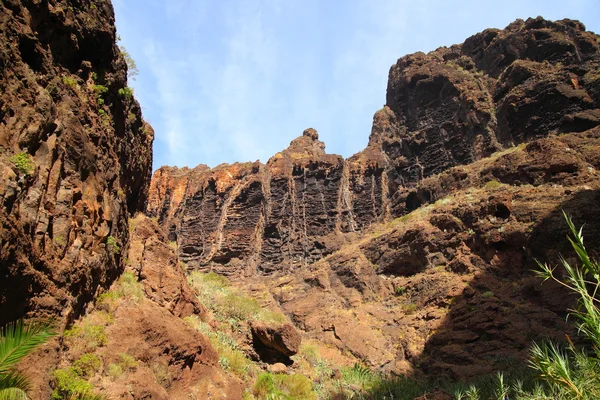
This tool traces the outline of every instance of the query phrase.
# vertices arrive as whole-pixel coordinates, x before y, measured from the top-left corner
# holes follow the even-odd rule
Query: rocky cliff
[[[96,390],[111,398],[200,399],[216,397],[241,398],[241,384],[220,368],[218,355],[207,338],[184,322],[183,317],[208,318],[207,311],[189,285],[178,260],[157,225],[140,214],[147,201],[151,175],[153,130],[142,118],[140,107],[127,83],[128,67],[122,51],[118,46],[111,1],[72,0],[32,1],[9,0],[0,2],[0,327],[18,318],[53,319],[57,337],[25,359],[19,366],[32,383],[27,398],[88,398]]]
[[[139,105],[127,87],[127,65],[115,41],[114,13],[110,1],[25,1],[7,0],[0,4],[0,271],[0,325],[24,314],[76,316],[94,296],[99,287],[107,287],[122,272],[122,260],[128,241],[127,216],[144,208],[151,171],[153,130],[142,119]]]
[[[313,262],[332,252],[344,241],[342,234],[356,232],[376,221],[384,221],[388,216],[388,199],[385,172],[380,166],[381,160],[364,155],[360,158],[345,160],[340,156],[324,153],[325,146],[314,129],[307,129],[303,135],[292,141],[289,147],[271,158],[265,165],[260,162],[217,166],[214,170],[202,165],[194,169],[163,167],[157,171],[151,184],[148,212],[150,216],[156,216],[169,231],[170,239],[178,243],[180,259],[192,267],[208,266],[222,273],[251,275],[257,272],[287,271]]]
[[[581,132],[600,124],[600,46],[597,35],[586,31],[580,22],[568,20],[553,22],[538,18],[516,21],[503,30],[489,29],[467,39],[463,44],[439,49],[428,54],[418,53],[403,57],[390,69],[386,105],[376,113],[368,148],[345,161],[341,156],[326,154],[315,130],[309,129],[266,163],[222,165],[212,169],[202,165],[194,169],[163,167],[155,173],[151,186],[148,213],[156,217],[170,231],[170,240],[178,242],[180,258],[192,268],[211,268],[226,274],[243,274],[282,272],[308,265],[333,252],[359,232],[375,223],[388,221],[438,199],[448,188],[438,191],[415,190],[424,180],[458,165],[467,165],[497,152],[538,138],[570,132]]]

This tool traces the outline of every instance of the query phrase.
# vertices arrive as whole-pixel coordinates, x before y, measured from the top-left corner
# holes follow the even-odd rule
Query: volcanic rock
[[[116,43],[113,8],[109,0],[89,2],[52,1],[30,2],[10,0],[0,3],[0,175],[0,292],[0,326],[23,315],[76,317],[94,297],[98,288],[107,288],[122,271],[124,254],[128,244],[127,220],[129,215],[144,209],[151,175],[153,130],[142,118],[139,104],[133,97],[119,95],[119,90],[127,87],[127,69],[125,61]]]
[[[285,323],[280,325],[269,325],[257,322],[253,322],[251,325],[251,331],[253,338],[261,344],[269,349],[274,350],[280,354],[288,357],[296,354],[299,350],[302,339],[299,333],[293,325],[289,323]],[[260,355],[261,349],[255,345],[256,350]]]

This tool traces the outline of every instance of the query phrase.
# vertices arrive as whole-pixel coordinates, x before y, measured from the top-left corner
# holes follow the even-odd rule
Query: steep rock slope
[[[311,128],[266,163],[222,165],[211,170],[203,165],[191,170],[163,167],[155,173],[151,186],[148,213],[156,217],[170,232],[170,240],[178,242],[180,258],[192,268],[210,268],[229,275],[284,272],[307,265],[331,253],[369,226],[402,215],[438,198],[438,193],[415,189],[425,179],[459,165],[467,165],[501,150],[548,135],[584,131],[600,124],[600,45],[597,35],[586,31],[580,22],[568,20],[553,22],[538,18],[516,21],[503,30],[488,29],[467,39],[463,44],[439,49],[428,54],[417,53],[403,57],[390,69],[386,105],[375,114],[369,144],[366,149],[347,160],[335,155],[327,155],[315,131]]]
[[[199,301],[191,288],[175,254],[156,223],[139,213],[135,218],[130,219],[130,246],[127,266],[123,275],[89,305],[84,316],[75,321],[56,341],[37,352],[22,363],[23,371],[34,381],[32,398],[70,398],[79,394],[73,391],[84,384],[111,399],[200,399],[215,398],[240,399],[242,387],[239,380],[221,369],[217,353],[206,337],[190,327],[182,318],[193,316],[201,321],[208,318],[207,310]]]
[[[107,287],[122,271],[122,261],[128,242],[127,217],[144,208],[151,172],[153,130],[142,119],[139,105],[127,88],[127,65],[117,45],[113,10],[110,1],[25,1],[7,0],[0,3],[0,275],[0,325],[25,314],[77,316],[96,293],[98,287]]]

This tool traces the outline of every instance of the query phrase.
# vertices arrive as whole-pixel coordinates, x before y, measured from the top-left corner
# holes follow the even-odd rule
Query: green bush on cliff
[[[114,254],[118,254],[121,250],[117,240],[116,238],[112,236],[108,236],[106,240],[106,244],[107,248],[110,252]]]
[[[308,378],[302,375],[298,374],[287,375],[283,374],[273,374],[267,372],[260,374],[253,388],[253,395],[262,400],[273,399],[298,400],[313,400],[317,398],[312,388],[312,384]]]
[[[239,292],[231,287],[227,278],[213,272],[205,273],[195,271],[190,274],[188,278],[191,285],[195,290],[201,302],[211,310],[215,314],[218,319],[235,323],[246,320],[259,320],[267,322],[282,323],[286,321],[285,316],[278,312],[262,308],[258,301]]]
[[[119,46],[121,53],[127,65],[128,70],[127,72],[128,78],[135,80],[135,79],[139,73],[139,71],[137,65],[135,61],[128,51],[127,51],[125,47],[121,45],[122,46]]]
[[[82,400],[102,400],[106,398],[104,397],[93,393],[93,385],[87,381],[85,377],[81,375],[81,371],[73,366],[55,370],[53,374],[55,388],[52,394],[52,400],[69,400],[73,399]]]
[[[19,172],[24,173],[22,174],[29,175],[34,170],[35,166],[28,153],[24,152],[16,154],[8,160],[13,163]]]
[[[131,99],[133,95],[133,91],[131,88],[127,87],[123,88],[120,88],[118,91],[119,96],[123,97],[127,99]]]

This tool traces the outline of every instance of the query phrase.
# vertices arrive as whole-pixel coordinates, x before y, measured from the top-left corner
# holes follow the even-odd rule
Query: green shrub
[[[282,314],[278,312],[263,308],[261,308],[256,316],[257,320],[266,322],[271,323],[283,324],[287,321],[286,317]]]
[[[157,382],[163,387],[168,388],[170,385],[172,378],[167,365],[161,363],[157,363],[150,366]]]
[[[83,355],[78,359],[74,362],[73,366],[78,375],[84,378],[88,378],[92,376],[102,368],[102,360],[92,353],[87,353]]]
[[[133,95],[133,91],[131,88],[127,87],[123,88],[120,88],[118,91],[119,96],[123,97],[127,99],[131,99]]]
[[[342,379],[345,384],[353,386],[358,386],[364,389],[368,389],[375,385],[379,380],[380,376],[361,364],[356,363],[350,368],[343,368],[341,372],[342,374]]]
[[[139,363],[138,362],[134,357],[126,353],[120,353],[120,358],[118,363],[122,368],[125,371],[135,371]]]
[[[259,399],[271,400],[272,399],[299,400],[312,400],[317,398],[312,388],[312,382],[305,376],[298,374],[287,375],[283,374],[273,374],[266,372],[259,375],[253,387],[252,393]]]
[[[114,254],[118,254],[121,250],[117,240],[116,238],[112,236],[108,236],[106,240],[107,249],[112,253]]]
[[[483,293],[483,297],[486,298],[490,298],[494,296],[494,293],[491,291],[487,291]]]
[[[497,188],[501,186],[503,184],[496,180],[492,180],[487,182],[486,181],[485,188],[488,189],[492,189]]]
[[[281,394],[276,387],[274,377],[271,373],[266,372],[259,375],[253,387],[253,394],[260,399],[264,399],[268,397],[274,398],[275,396]]]
[[[97,96],[101,96],[106,93],[107,93],[109,89],[105,86],[96,84],[92,86],[92,90],[96,93]]]
[[[133,273],[129,272],[124,272],[119,279],[117,287],[117,292],[119,297],[129,298],[138,301],[142,300],[144,297],[144,292],[142,283],[139,282],[137,277]]]
[[[219,305],[220,310],[227,318],[231,318],[239,320],[245,320],[254,319],[260,310],[261,308],[259,304],[255,299],[244,296],[241,296],[234,293],[229,293],[220,300]]]
[[[123,374],[123,369],[119,364],[115,363],[111,363],[108,367],[107,371],[107,375],[114,380],[115,380],[122,376]]]
[[[305,400],[315,399],[316,397],[312,389],[312,383],[306,376],[298,374],[294,374],[290,375],[276,375],[276,380],[279,384],[283,392],[287,394],[292,399]]]
[[[128,68],[127,74],[129,78],[135,80],[135,79],[139,73],[136,62],[124,46],[119,46]]]
[[[190,274],[190,283],[197,288],[200,287],[200,288],[219,289],[225,288],[231,286],[227,278],[223,276],[213,272],[205,273],[195,271]]]
[[[99,347],[103,346],[107,343],[108,337],[105,331],[105,327],[102,325],[95,325],[86,321],[81,325],[74,326],[70,329],[64,331],[64,338],[68,341],[72,341],[76,339],[80,339],[84,342],[87,349],[93,350]]]
[[[93,386],[79,375],[79,371],[74,367],[72,366],[61,369],[55,370],[53,374],[55,387],[52,393],[52,399],[59,400],[69,400],[73,399],[82,400],[99,400],[104,398],[93,394]]]
[[[77,81],[73,77],[64,75],[62,78],[63,83],[71,88],[73,88],[77,85]]]
[[[406,314],[411,314],[417,311],[418,307],[415,303],[406,303],[401,306]]]
[[[28,175],[32,173],[35,167],[35,166],[28,153],[22,152],[10,157],[9,161],[13,163],[19,172],[24,173],[22,174]]]

